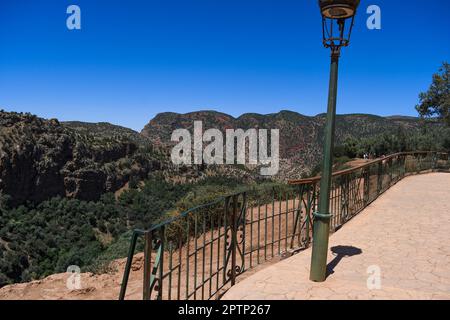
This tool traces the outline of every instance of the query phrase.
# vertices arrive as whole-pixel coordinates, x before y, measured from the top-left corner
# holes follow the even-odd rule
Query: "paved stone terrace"
[[[334,269],[325,283],[313,283],[309,281],[311,249],[305,251],[258,272],[239,283],[225,294],[223,299],[250,300],[278,300],[294,300],[325,299],[336,300],[359,299],[418,299],[422,300],[435,299],[450,300],[450,174],[442,173],[428,174],[408,177],[398,183],[330,238],[330,250],[328,258],[329,269]],[[367,269],[372,266],[378,266],[381,273],[381,289],[368,290],[367,282],[370,275]]]

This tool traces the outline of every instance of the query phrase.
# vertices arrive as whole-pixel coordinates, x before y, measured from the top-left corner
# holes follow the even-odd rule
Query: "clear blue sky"
[[[43,117],[95,122],[106,121],[139,130],[157,113],[167,111],[180,112],[213,109],[237,116],[247,112],[271,113],[287,109],[310,115],[325,112],[328,85],[329,53],[321,44],[321,22],[316,0],[73,0],[0,0],[0,107],[10,111],[27,111]],[[359,113],[416,115],[414,108],[419,92],[428,89],[432,76],[443,60],[450,60],[450,0],[409,0],[362,0],[350,48],[344,49],[341,61],[338,106],[338,113]],[[369,31],[366,27],[366,7],[375,3],[382,8],[382,31]],[[79,5],[82,12],[82,31],[69,31],[66,27],[66,7],[71,4]]]

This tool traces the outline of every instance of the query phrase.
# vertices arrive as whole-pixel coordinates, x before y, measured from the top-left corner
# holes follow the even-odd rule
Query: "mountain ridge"
[[[56,119],[44,119],[28,113],[0,112],[0,192],[17,198],[18,203],[30,200],[38,202],[55,196],[72,197],[85,200],[97,200],[104,192],[115,192],[132,180],[141,180],[156,172],[164,174],[166,178],[178,181],[193,181],[205,175],[206,166],[197,166],[182,168],[173,166],[170,161],[171,134],[174,130],[184,128],[191,131],[195,120],[203,121],[204,129],[215,128],[220,130],[233,129],[280,129],[280,172],[274,179],[282,181],[292,178],[299,178],[311,172],[320,160],[322,152],[323,130],[325,123],[325,114],[310,116],[287,110],[269,114],[245,113],[236,118],[223,112],[207,110],[184,113],[167,112],[156,114],[140,132],[105,122],[93,123],[78,121],[66,121],[60,122]],[[336,126],[336,145],[342,144],[346,139],[352,137],[358,139],[377,136],[382,133],[397,134],[399,130],[406,132],[417,132],[424,123],[418,118],[399,116],[384,117],[370,114],[337,115]],[[257,173],[249,168],[240,168],[236,166],[227,166],[226,168],[218,167],[207,174],[227,174],[252,176],[257,180]],[[426,122],[431,125],[438,125],[432,122]]]
[[[212,128],[218,129],[223,132],[227,129],[241,129],[246,130],[251,128],[262,129],[280,129],[280,152],[281,162],[279,180],[285,180],[294,177],[298,178],[307,173],[319,162],[322,154],[323,131],[326,119],[326,114],[319,114],[315,116],[307,116],[294,111],[282,110],[282,111],[265,115],[254,113],[246,113],[236,117],[218,111],[200,111],[185,113],[159,113],[142,129],[141,134],[150,139],[155,145],[172,146],[171,135],[175,129],[187,129],[192,132],[194,121],[203,121],[203,131]],[[420,118],[405,118],[396,116],[386,117],[369,114],[345,114],[336,116],[336,145],[342,144],[347,138],[353,137],[358,139],[374,137],[383,133],[395,134],[400,130],[407,132],[413,131],[417,132],[423,123]]]

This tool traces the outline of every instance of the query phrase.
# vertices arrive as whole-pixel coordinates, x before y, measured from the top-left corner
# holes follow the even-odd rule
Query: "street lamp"
[[[310,275],[310,281],[323,282],[326,278],[327,257],[328,249],[330,222],[331,216],[329,208],[329,201],[331,186],[334,141],[336,108],[337,87],[338,73],[338,65],[341,48],[349,45],[350,38],[356,13],[360,0],[319,0],[319,5],[322,17],[323,39],[324,46],[331,49],[331,64],[329,90],[328,105],[325,132],[325,137],[323,153],[323,162],[318,211],[314,213],[313,247],[312,252]]]

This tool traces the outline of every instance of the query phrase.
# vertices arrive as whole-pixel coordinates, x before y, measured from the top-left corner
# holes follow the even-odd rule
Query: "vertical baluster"
[[[152,239],[150,231],[146,231],[144,234],[144,261],[143,292],[143,300],[150,300],[150,287],[151,267]]]
[[[294,242],[297,235],[298,246],[299,244],[299,247],[302,243],[302,212],[303,194],[303,190],[304,186],[302,185],[301,185],[297,188],[294,189],[297,190],[298,194],[297,195],[295,190],[294,193],[294,208],[292,225],[293,225],[291,241],[290,248],[293,249],[294,247]],[[295,199],[298,195],[298,205],[295,205]],[[298,234],[297,232],[297,228],[299,229]]]
[[[229,203],[230,197],[227,197],[225,203],[224,225],[224,239],[223,260],[223,284],[224,284],[228,281],[226,272],[227,264],[227,260],[226,258],[227,254],[227,250],[230,242],[228,241],[232,241],[228,238],[228,223]]]
[[[193,281],[194,281],[193,287],[194,291],[194,300],[197,300],[197,276],[198,260],[197,262],[198,254],[198,217],[196,213],[195,212],[193,213],[194,217],[194,277]]]
[[[258,214],[257,229],[257,240],[258,238],[257,247],[257,263],[259,266],[260,262],[260,240],[260,234],[261,222],[260,201],[258,197],[257,202],[257,210]]]
[[[271,258],[275,257],[274,256],[274,245],[275,239],[274,241],[275,225],[275,191],[276,190],[272,189],[272,214],[271,219],[272,223],[271,228]]]
[[[181,282],[182,264],[182,250],[183,246],[182,239],[182,231],[180,231],[179,238],[178,236],[179,240],[178,251],[179,249],[178,256],[178,269],[177,288],[178,288],[177,293],[177,300],[180,300],[181,296]]]
[[[267,261],[267,244],[268,236],[267,238],[268,228],[268,224],[267,226],[268,220],[268,206],[266,202],[265,207],[265,221],[264,225],[265,229],[264,234],[264,260]]]
[[[291,249],[293,248],[296,235],[296,226],[295,228],[297,214],[299,213],[298,209],[300,204],[301,203],[297,204],[297,191],[296,193],[297,188],[294,188],[293,193],[293,203],[292,222],[291,221],[292,229],[292,235],[290,247]]]
[[[288,229],[289,211],[290,213],[289,206],[289,199],[288,192],[287,190],[285,194],[286,200],[286,207],[285,224],[285,252],[289,251],[288,250],[288,238],[289,232],[288,234]],[[292,212],[294,213],[294,208],[293,206]]]
[[[302,220],[303,222],[303,212],[305,215],[304,220],[306,225],[308,223],[307,216],[307,206],[304,199],[305,195],[305,185],[301,185],[298,191],[299,193],[298,217],[295,222],[294,229],[295,230],[299,229],[298,236],[298,242],[299,246],[303,246],[304,242],[302,237],[303,227]]]
[[[186,231],[186,294],[186,300],[190,299],[189,298],[189,284],[190,270],[189,266],[190,260],[190,226],[189,215],[190,214],[186,215],[186,220],[187,224]]]
[[[172,279],[173,257],[173,247],[172,242],[169,242],[169,267],[168,265],[169,271],[168,269],[169,274],[168,283],[169,281],[168,288],[168,300],[171,300],[172,292]]]
[[[377,198],[380,195],[382,187],[382,161],[381,159],[378,163],[377,180]]]
[[[281,221],[282,209],[281,207],[282,203],[281,190],[280,193],[278,195],[279,198],[277,202],[278,202],[279,211],[278,218],[278,255],[282,254],[281,253]]]
[[[298,211],[297,210],[298,206],[297,208],[296,199],[297,195],[295,189],[296,191],[296,187],[293,192],[293,202],[292,221],[291,223],[292,227],[292,235],[290,248],[292,249],[293,248],[293,244],[295,240],[295,236],[296,231],[295,224],[296,216]]]
[[[245,270],[246,265],[245,261],[246,251],[246,225],[247,205],[247,194],[245,191],[242,195],[242,216],[238,222],[241,226],[242,230],[242,237],[243,235],[242,242],[242,268],[241,273]]]
[[[214,236],[214,231],[215,233],[214,224],[214,219],[213,221],[214,214],[212,214],[209,216],[210,220],[210,257],[209,266],[210,264],[209,273],[209,298],[213,297],[212,296],[212,282],[213,268],[212,270],[213,261],[214,241],[215,243]]]
[[[252,207],[249,209],[251,210],[250,215],[250,254],[249,252],[250,258],[250,268],[252,268],[253,264],[252,258],[253,248],[253,220],[254,208]]]
[[[217,253],[216,272],[216,292],[218,292],[219,288],[219,284],[220,278],[219,280],[220,270],[220,243],[222,235],[222,220],[220,214],[218,217],[218,227],[217,246]]]
[[[201,289],[202,295],[202,300],[204,300],[205,292],[204,293],[205,285],[206,257],[205,258],[206,253],[206,216],[203,210],[202,214],[203,224],[202,222],[203,232],[203,238],[202,257],[202,285],[201,283],[202,291]]]
[[[365,191],[366,195],[365,206],[367,206],[369,204],[370,200],[370,181],[371,183],[370,167],[366,167],[366,173],[365,171],[366,176],[365,179],[366,187]]]
[[[231,286],[235,286],[236,272],[236,257],[237,235],[237,206],[238,196],[234,195],[236,196],[233,196],[233,204],[231,222],[230,220],[231,226],[232,235],[231,238]]]
[[[164,287],[163,283],[164,273],[164,255],[166,242],[165,239],[165,226],[161,226],[160,229],[160,242],[161,240],[160,247],[160,254],[159,273],[159,277],[158,296],[157,300],[162,300],[163,296],[163,291]]]
[[[393,183],[393,160],[391,157],[389,160],[389,177],[390,181],[389,185],[391,186]]]
[[[331,222],[331,230],[336,230],[337,226],[337,218],[335,213],[336,211],[336,179],[332,177],[331,180],[331,192],[330,197],[331,195],[330,203],[331,201],[330,210],[331,215],[332,213]]]
[[[312,197],[311,192],[312,192],[316,191],[312,188],[315,188],[315,184],[314,182],[314,187],[310,188],[310,185],[307,186],[306,195],[306,200],[307,202],[305,208],[306,228],[306,247],[309,247],[310,241],[310,214],[312,203]]]
[[[128,285],[129,275],[131,271],[132,262],[136,246],[138,235],[135,230],[135,232],[133,232],[127,260],[121,285],[121,288],[119,296],[119,300],[124,300],[125,298],[127,286]]]

